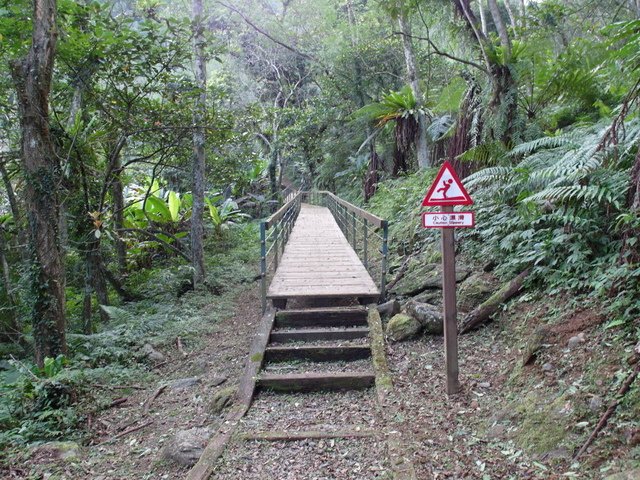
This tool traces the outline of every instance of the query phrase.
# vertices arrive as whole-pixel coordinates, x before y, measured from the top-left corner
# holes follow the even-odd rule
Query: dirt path
[[[240,294],[234,314],[218,324],[205,340],[205,348],[191,352],[188,344],[184,344],[185,358],[179,351],[171,352],[167,362],[157,368],[158,379],[143,390],[136,390],[123,405],[108,410],[94,420],[95,435],[91,445],[87,446],[80,462],[66,465],[62,470],[45,465],[37,469],[44,474],[43,478],[111,480],[154,479],[178,479],[184,477],[188,469],[163,459],[162,451],[177,431],[206,426],[215,429],[223,416],[209,414],[209,405],[212,394],[219,389],[236,385],[244,367],[246,354],[260,316],[257,287]],[[151,404],[148,413],[144,414],[145,403],[164,385],[168,385]],[[147,425],[138,430],[114,439],[117,435],[141,425]],[[184,388],[177,388],[171,383],[183,379]],[[46,477],[52,471],[61,476]],[[226,379],[222,384],[218,385],[222,379]]]

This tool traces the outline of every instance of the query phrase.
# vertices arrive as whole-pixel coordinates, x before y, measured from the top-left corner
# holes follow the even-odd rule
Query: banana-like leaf
[[[179,211],[181,203],[180,199],[178,195],[175,191],[169,191],[167,200],[170,213],[172,221],[176,222],[179,218]]]
[[[172,216],[169,208],[166,202],[165,203],[162,199],[155,196],[150,196],[147,200],[145,209],[147,214],[151,219],[160,223],[166,223],[172,221]]]

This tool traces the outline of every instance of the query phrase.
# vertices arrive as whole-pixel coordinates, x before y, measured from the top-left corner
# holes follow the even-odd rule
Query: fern
[[[131,313],[123,309],[117,307],[104,305],[100,305],[100,308],[108,315],[110,320],[115,323],[121,324],[125,324],[133,322],[135,318]]]
[[[527,142],[522,143],[513,148],[507,155],[509,157],[517,157],[525,155],[529,155],[541,149],[555,148],[569,145],[572,146],[578,146],[575,142],[573,135],[559,135],[555,136],[543,137]]]

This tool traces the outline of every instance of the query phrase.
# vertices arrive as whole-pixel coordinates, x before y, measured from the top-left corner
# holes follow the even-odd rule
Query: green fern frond
[[[522,143],[516,146],[510,151],[507,154],[508,157],[514,157],[530,155],[541,149],[546,149],[562,147],[567,145],[574,146],[578,146],[575,142],[574,136],[566,134],[556,136],[542,137],[528,142]]]
[[[468,176],[465,180],[465,185],[471,189],[480,185],[495,184],[501,184],[511,180],[514,175],[513,169],[509,167],[496,166],[494,167],[490,167],[483,169]]]
[[[135,317],[129,312],[123,309],[117,307],[104,305],[100,305],[100,307],[109,317],[112,322],[120,324],[120,323],[124,324],[132,322],[135,320]]]
[[[598,203],[617,204],[619,192],[614,191],[602,185],[568,185],[570,186],[551,187],[541,191],[524,199],[523,202],[536,202],[549,201],[555,203],[584,203],[589,202]]]

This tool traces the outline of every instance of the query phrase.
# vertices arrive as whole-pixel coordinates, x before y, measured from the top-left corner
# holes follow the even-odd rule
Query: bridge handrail
[[[278,221],[284,217],[291,206],[298,201],[303,192],[298,191],[290,193],[285,199],[285,202],[283,206],[279,208],[276,212],[269,217],[263,221],[265,225],[266,229],[270,229]]]
[[[335,201],[353,213],[367,220],[376,227],[383,227],[387,221],[342,199],[331,192],[322,190],[315,192],[329,196]]]

